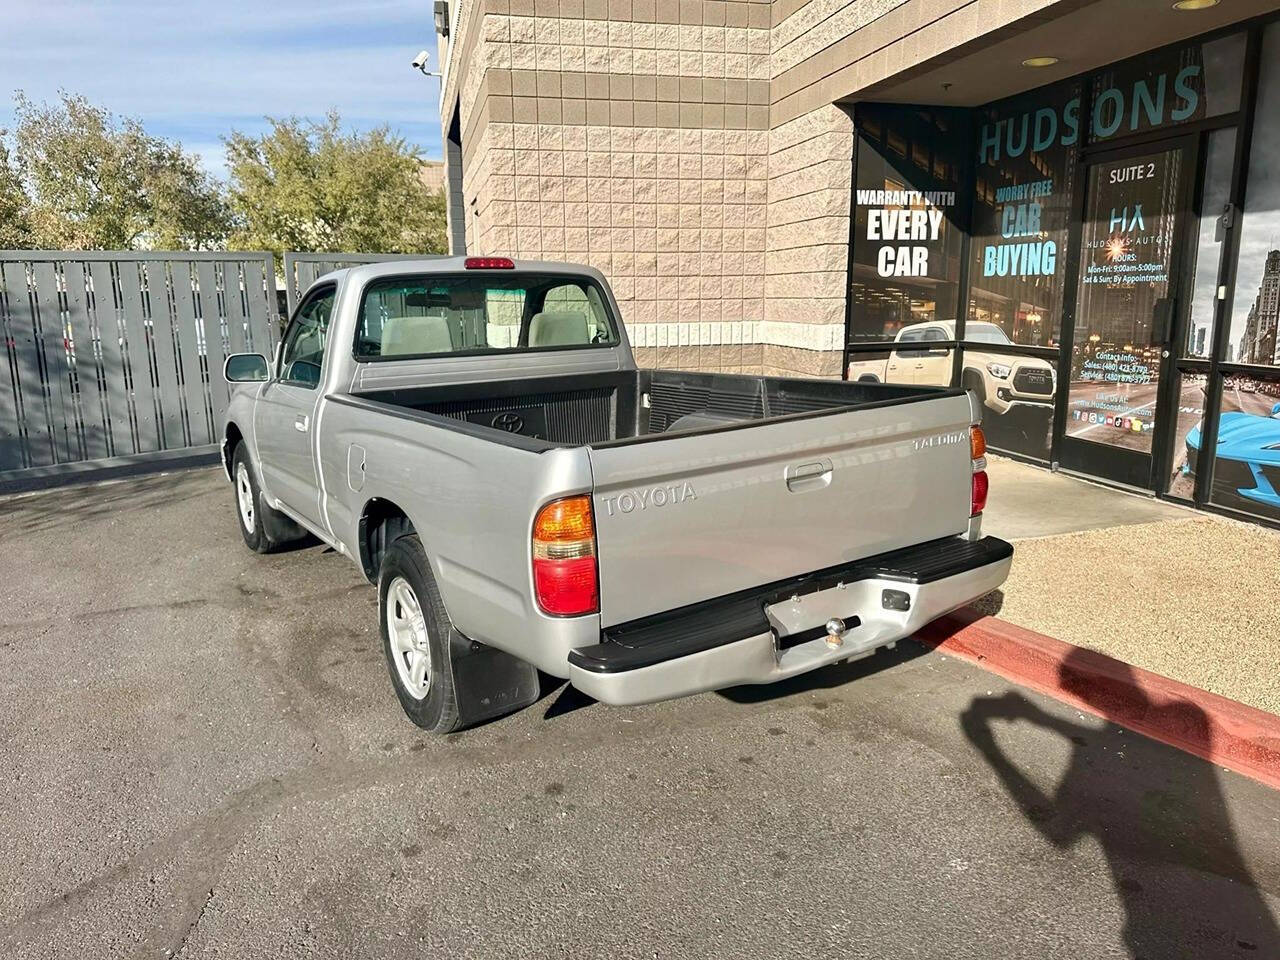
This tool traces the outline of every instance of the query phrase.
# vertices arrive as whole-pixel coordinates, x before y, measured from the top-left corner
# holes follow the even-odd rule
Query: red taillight
[[[560,616],[571,616],[596,613],[599,606],[598,579],[593,516],[590,497],[576,496],[548,503],[538,511],[533,528],[532,549],[535,595],[540,608],[547,613]]]
[[[515,269],[515,264],[510,258],[502,257],[468,257],[464,262],[465,269]]]
[[[971,505],[971,516],[976,516],[984,510],[988,495],[989,483],[985,470],[978,470],[972,474]]]

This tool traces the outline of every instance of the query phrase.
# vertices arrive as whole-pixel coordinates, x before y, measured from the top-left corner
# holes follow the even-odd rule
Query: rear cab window
[[[356,360],[369,361],[428,357],[455,354],[479,354],[614,346],[619,342],[616,323],[599,286],[589,278],[569,275],[520,273],[505,275],[486,273],[396,276],[370,281],[361,295],[353,352]]]

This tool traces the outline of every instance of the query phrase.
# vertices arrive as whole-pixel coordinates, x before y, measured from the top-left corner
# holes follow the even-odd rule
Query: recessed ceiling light
[[[1220,0],[1177,0],[1173,5],[1173,9],[1181,11],[1195,11],[1209,8],[1217,5]]]
[[[1022,61],[1023,67],[1038,68],[1051,66],[1059,62],[1059,58],[1051,56],[1040,56],[1028,58]]]

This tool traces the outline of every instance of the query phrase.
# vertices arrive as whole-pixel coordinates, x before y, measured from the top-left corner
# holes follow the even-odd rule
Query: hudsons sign
[[[1181,122],[1193,117],[1199,107],[1202,66],[1190,63],[1177,70],[1137,79],[1128,87],[1111,86],[1096,95],[1093,102],[1090,132],[1095,139],[1105,139],[1120,133]],[[1054,146],[1069,147],[1079,142],[1081,97],[1076,96],[1060,106],[1047,106],[983,124],[979,137],[979,163],[986,163],[1019,157],[1028,151],[1039,152]]]

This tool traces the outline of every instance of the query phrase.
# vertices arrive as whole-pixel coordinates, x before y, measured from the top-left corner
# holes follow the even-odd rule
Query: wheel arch
[[[971,390],[976,394],[980,404],[985,405],[987,400],[986,379],[980,369],[966,366],[962,374],[962,387],[967,390]]]
[[[390,543],[397,537],[418,530],[405,510],[389,498],[371,497],[363,506],[357,528],[360,567],[369,583],[377,582],[382,559]]]
[[[245,441],[244,433],[234,420],[229,420],[225,428],[222,445],[222,462],[225,474],[228,480],[232,480],[232,463],[235,452],[239,445]]]

